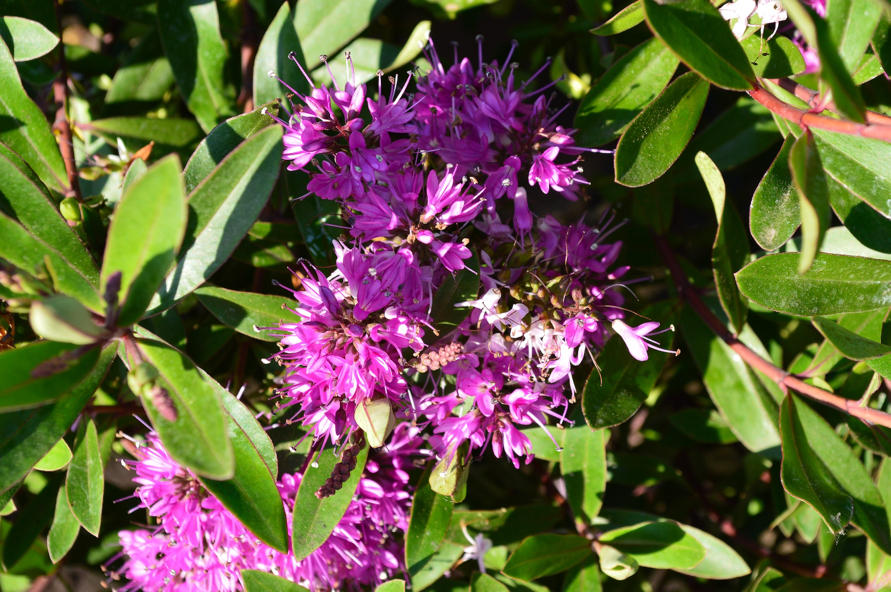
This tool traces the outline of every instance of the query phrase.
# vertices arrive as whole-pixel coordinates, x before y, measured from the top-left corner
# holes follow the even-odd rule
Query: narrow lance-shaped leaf
[[[826,4],[826,20],[831,38],[838,51],[846,70],[850,73],[854,72],[870,43],[872,39],[882,13],[882,9],[879,3],[872,0],[833,0]]]
[[[827,177],[829,192],[830,205],[845,227],[838,229],[848,232],[853,241],[872,251],[868,256],[881,259],[881,254],[891,254],[891,220],[883,215],[835,180],[832,176]],[[824,250],[830,252],[828,243],[835,228],[830,228],[824,241]]]
[[[100,356],[99,348],[95,348],[69,360],[60,360],[59,356],[72,356],[75,349],[74,345],[45,341],[40,341],[21,347],[0,352],[0,370],[4,379],[0,389],[0,411],[7,412],[34,407],[52,402],[69,392],[73,384],[77,384],[91,374]],[[57,372],[49,372],[50,366],[60,366]]]
[[[45,55],[58,45],[59,38],[39,22],[15,16],[4,16],[0,25],[0,37],[6,44],[16,62],[23,62],[36,59]]]
[[[665,173],[680,155],[692,136],[704,107],[710,85],[694,72],[688,72],[671,83],[628,127],[618,144],[615,155],[615,182],[631,187],[637,187],[651,183]]]
[[[802,73],[806,68],[805,61],[798,47],[787,37],[777,36],[771,39],[766,39],[758,35],[754,35],[743,40],[741,44],[753,68],[755,75],[761,78],[783,78]]]
[[[780,151],[760,182],[752,198],[749,224],[751,233],[756,242],[767,251],[773,251],[784,245],[793,235],[801,223],[799,199],[789,166],[789,155],[796,140],[793,135],[786,138]]]
[[[706,557],[706,550],[694,537],[687,533],[675,522],[650,522],[608,531],[600,537],[600,542],[608,545],[633,558],[642,566],[660,569],[668,569],[689,570],[694,568]]]
[[[67,499],[67,487],[63,484],[58,492],[55,508],[54,518],[47,539],[47,548],[52,562],[57,563],[64,557],[73,546],[80,531],[80,524],[72,512]]]
[[[826,316],[835,314],[873,310],[886,307],[891,303],[891,261],[822,253],[817,256],[809,272],[803,276],[798,274],[799,255],[795,253],[781,253],[760,258],[748,265],[735,275],[742,294],[751,300],[765,307],[776,311],[799,316]]]
[[[279,338],[259,328],[276,327],[282,320],[294,315],[283,308],[291,303],[291,299],[285,297],[228,290],[207,284],[195,291],[199,300],[218,320],[244,334],[267,341],[279,341]]]
[[[544,534],[526,538],[509,558],[503,569],[503,573],[513,578],[525,581],[531,581],[538,578],[563,572],[584,560],[592,553],[591,544],[586,538],[575,535],[566,535]]]
[[[59,440],[56,444],[34,467],[35,470],[44,471],[55,471],[66,467],[72,459],[72,452],[65,440]]]
[[[891,192],[891,144],[878,140],[820,130],[812,130],[814,134],[820,156],[827,174],[843,187],[887,218],[891,218],[891,206],[887,197]]]
[[[54,502],[57,496],[61,477],[56,476],[50,480],[36,496],[23,508],[19,509],[14,523],[6,534],[2,550],[2,566],[7,572],[17,564],[26,554],[43,529],[51,523],[53,516]]]
[[[298,93],[307,93],[310,85],[295,62],[291,59],[291,55],[308,70],[301,46],[292,18],[291,11],[287,3],[283,3],[268,27],[258,48],[254,64],[253,80],[254,104],[261,105],[277,99],[290,91],[280,83],[276,77],[268,74],[273,73]]]
[[[617,138],[640,112],[666,87],[677,67],[679,60],[659,39],[651,39],[634,48],[618,60],[591,88],[582,101],[576,114],[574,126],[579,129],[577,140],[582,146],[599,146]]]
[[[725,182],[715,163],[702,151],[695,156],[695,161],[705,183],[714,206],[718,223],[718,228],[712,251],[712,264],[718,296],[722,306],[730,321],[735,333],[740,333],[745,325],[747,303],[741,296],[735,282],[734,274],[744,266],[750,255],[746,233],[741,220],[733,205],[727,203]]]
[[[846,328],[835,322],[822,317],[815,317],[813,321],[816,327],[838,350],[844,356],[856,360],[866,360],[881,357],[891,352],[891,347],[864,337]]]
[[[584,561],[567,571],[564,582],[563,592],[601,592],[602,588],[600,577],[600,570],[598,566],[598,558],[592,555]]]
[[[169,61],[163,53],[160,38],[157,33],[150,33],[142,38],[117,71],[105,99],[107,115],[133,113],[139,107],[159,101],[174,83],[173,73]]]
[[[263,571],[246,569],[241,571],[241,576],[245,588],[245,592],[308,592],[307,589],[295,583],[278,576]]]
[[[310,61],[319,59],[320,55],[332,54],[345,45],[368,26],[390,2],[390,0],[304,0],[297,9],[294,18],[294,24],[304,53]]]
[[[643,0],[647,21],[654,33],[692,69],[717,86],[733,90],[751,90],[755,76],[748,58],[718,10],[707,0],[693,0],[677,3],[658,3],[654,0]]]
[[[442,543],[448,530],[454,506],[451,500],[434,492],[429,483],[432,467],[429,467],[421,477],[412,502],[411,515],[406,536],[406,552],[405,559],[407,570],[413,579],[432,559]]]
[[[81,424],[75,442],[72,461],[67,473],[66,490],[68,500],[72,513],[86,530],[95,536],[98,536],[102,513],[102,505],[104,490],[103,464],[99,452],[98,434],[93,420],[88,420]]]
[[[845,61],[832,37],[827,21],[821,18],[811,18],[816,36],[815,48],[817,48],[821,66],[820,73],[821,79],[830,89],[837,109],[841,114],[854,121],[861,123],[865,122],[865,103],[859,88],[855,84],[846,66]],[[851,59],[857,51],[852,43],[850,55]],[[871,16],[866,16],[865,21],[871,20]],[[871,0],[862,0],[866,4]],[[857,56],[855,64],[861,57]]]
[[[120,296],[121,308],[117,320],[119,326],[125,327],[139,320],[165,276],[182,242],[186,227],[187,210],[179,160],[173,155],[163,159],[148,169],[144,175],[128,187],[115,211],[109,230],[102,270],[103,292],[113,274],[120,272]]]
[[[809,132],[796,140],[789,154],[789,166],[799,197],[802,234],[802,245],[798,273],[805,274],[812,266],[831,220],[831,211],[829,203],[829,192],[826,175],[812,134]]]
[[[614,35],[625,31],[637,25],[645,20],[645,16],[643,11],[642,0],[636,0],[620,11],[606,22],[598,27],[591,30],[591,33],[600,36],[605,36]]]
[[[560,468],[567,492],[567,499],[578,523],[590,524],[597,515],[602,505],[606,486],[606,476],[607,472],[605,446],[608,432],[604,430],[591,430],[586,426],[563,430],[563,449],[560,455]]]
[[[162,119],[141,117],[111,117],[79,125],[85,129],[100,136],[114,147],[119,138],[130,152],[134,152],[154,141],[152,156],[162,156],[174,151],[184,158],[204,135],[198,124],[193,119],[177,118]]]

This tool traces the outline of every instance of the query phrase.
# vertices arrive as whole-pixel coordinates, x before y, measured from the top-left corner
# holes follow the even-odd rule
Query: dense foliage
[[[129,0],[0,0],[0,592],[115,589],[123,592],[400,591],[891,591],[891,337],[891,7],[886,0],[638,0],[626,5],[607,0]]]

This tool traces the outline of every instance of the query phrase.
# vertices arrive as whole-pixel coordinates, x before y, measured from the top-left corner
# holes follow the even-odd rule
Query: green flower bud
[[[60,211],[63,217],[67,220],[76,222],[80,222],[82,218],[79,201],[72,197],[67,197],[60,203]]]

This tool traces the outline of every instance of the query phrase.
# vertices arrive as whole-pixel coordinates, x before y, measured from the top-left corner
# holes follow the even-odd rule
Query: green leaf
[[[748,58],[718,10],[708,0],[690,0],[685,2],[660,4],[653,0],[643,0],[647,21],[653,32],[693,70],[717,86],[732,90],[751,90],[755,76]]]
[[[683,332],[694,360],[702,373],[703,381],[710,396],[732,431],[748,449],[773,459],[778,459],[780,439],[776,425],[778,415],[776,403],[746,363],[692,311],[685,308],[682,315]]]
[[[832,532],[836,534],[842,533],[852,517],[854,508],[853,499],[844,492],[828,468],[812,450],[812,440],[818,435],[806,432],[800,421],[794,396],[789,394],[783,404],[780,419],[780,424],[783,440],[782,482],[785,490],[795,497],[805,502],[815,509]]]
[[[885,73],[878,57],[874,54],[865,54],[857,66],[852,76],[854,83],[859,86]]]
[[[727,580],[742,577],[750,574],[751,570],[742,557],[727,544],[715,537],[703,531],[687,525],[681,525],[685,533],[695,539],[706,551],[706,557],[692,569],[678,569],[677,571],[696,577],[717,580]]]
[[[833,321],[820,317],[815,317],[813,321],[814,325],[838,350],[843,356],[855,360],[867,360],[881,357],[891,352],[891,347],[875,341],[865,338]]]
[[[75,440],[72,460],[67,473],[66,488],[68,503],[75,518],[89,533],[98,536],[102,514],[102,506],[104,490],[103,463],[100,456],[97,429],[92,419],[82,422]]]
[[[640,565],[634,558],[610,546],[601,544],[598,550],[600,570],[609,577],[616,580],[622,581],[627,579],[634,575],[639,569]]]
[[[182,157],[188,156],[190,151],[204,135],[197,123],[190,119],[162,119],[139,117],[111,117],[79,125],[86,130],[97,134],[113,146],[121,139],[128,151],[135,152],[154,140],[153,156],[162,156],[174,151]]]
[[[69,506],[66,487],[64,483],[59,490],[56,501],[54,518],[47,539],[47,546],[50,558],[53,563],[58,563],[68,552],[73,546],[80,530],[80,524]]]
[[[173,73],[169,62],[163,51],[158,33],[153,31],[142,38],[139,43],[127,57],[115,74],[105,99],[108,114],[125,114],[124,111],[130,109],[137,112],[153,106],[156,102],[161,100],[174,83]]]
[[[141,339],[137,341],[147,361],[156,367],[160,374],[159,385],[167,390],[171,402],[176,411],[176,419],[172,421],[161,413],[151,398],[143,397],[142,402],[156,431],[173,459],[199,475],[213,479],[229,479],[233,477],[235,463],[232,445],[227,435],[228,429],[219,393],[199,372],[195,365],[182,353],[163,343],[147,339]]]
[[[455,305],[476,299],[479,291],[479,273],[480,265],[476,251],[472,250],[472,256],[464,262],[465,267],[449,278],[445,278],[441,286],[433,295],[431,306],[430,315],[433,320],[434,331],[428,331],[428,342],[432,342],[456,328],[461,322],[469,316],[471,309],[467,307],[459,307]]]
[[[798,195],[802,233],[802,244],[798,270],[799,275],[806,273],[812,266],[831,220],[831,209],[829,203],[829,191],[826,175],[812,134],[808,133],[797,139],[789,154],[789,166]]]
[[[641,0],[636,0],[620,11],[603,24],[591,30],[591,33],[600,36],[605,36],[614,35],[625,31],[644,21],[645,17]]]
[[[593,430],[615,426],[625,422],[634,415],[654,387],[668,356],[666,353],[653,350],[648,351],[648,361],[640,362],[632,358],[622,338],[616,337],[609,340],[597,359],[602,372],[593,370],[588,377],[582,395],[582,407],[586,421]],[[669,324],[672,318],[666,306],[648,308],[644,313],[648,318],[653,318]],[[666,349],[671,349],[671,340],[664,344]]]
[[[891,260],[891,253],[874,250],[865,246],[852,233],[847,227],[834,227],[828,229],[821,251],[826,254],[847,255],[864,258],[884,260]],[[784,246],[782,252],[798,252],[801,238],[795,238]],[[876,247],[883,247],[879,243]]]
[[[375,590],[375,592],[405,592],[406,588],[406,584],[404,580],[397,580],[399,579],[389,581],[378,586]]]
[[[861,530],[887,554],[891,549],[891,529],[889,529],[889,519],[880,494],[874,482],[858,457],[823,418],[796,396],[790,393],[788,401],[784,402],[784,413],[794,422],[793,426],[796,430],[796,436],[801,435],[800,443],[806,443],[810,452],[820,460],[842,492],[853,500],[853,514],[850,521]],[[785,475],[782,482],[788,487]],[[785,472],[785,461],[782,468]]]
[[[733,275],[742,268],[750,257],[748,238],[741,219],[733,206],[726,203],[726,187],[719,169],[705,153],[700,152],[695,156],[695,161],[705,183],[714,206],[718,223],[718,228],[712,251],[712,265],[718,297],[735,333],[740,333],[745,325],[747,310],[747,302],[741,298]]]
[[[891,301],[888,284],[891,279],[891,262],[864,258],[822,253],[817,256],[811,270],[803,276],[797,273],[798,255],[793,253],[781,253],[760,258],[748,265],[735,275],[742,294],[751,300],[767,308],[792,315],[805,316],[825,316],[842,313],[872,310],[887,307]]]
[[[282,80],[297,92],[306,94],[309,90],[309,84],[295,62],[288,57],[292,51],[296,59],[308,70],[301,46],[292,18],[291,11],[287,3],[283,3],[268,27],[258,48],[254,63],[253,79],[254,105],[261,105],[271,102],[288,92],[275,77],[270,77],[268,73],[273,72]]]
[[[185,101],[205,132],[209,132],[220,121],[234,114],[234,91],[227,79],[226,72],[227,50],[220,33],[216,3],[202,0],[158,0],[159,32],[175,78]]]
[[[600,578],[600,572],[598,558],[592,555],[584,561],[568,570],[565,577],[563,588],[563,592],[601,592],[602,588]]]
[[[62,158],[54,136],[46,119],[40,109],[29,97],[22,85],[13,57],[5,43],[0,43],[0,87],[3,91],[0,101],[0,118],[5,122],[0,131],[0,141],[24,159],[42,181],[55,192],[64,193],[67,186],[67,176]]]
[[[100,341],[103,337],[107,338],[111,335],[94,321],[92,315],[82,304],[75,299],[67,296],[52,296],[43,300],[36,300],[32,302],[29,316],[29,321],[35,333],[44,339],[65,343],[80,345],[85,345]]]
[[[807,68],[800,50],[789,38],[781,36],[777,36],[772,39],[765,40],[760,36],[754,35],[740,41],[749,61],[752,65],[755,75],[760,78],[785,78],[801,73]]]
[[[60,372],[49,374],[42,365],[47,363],[54,365],[53,360],[76,350],[72,345],[46,341],[40,341],[21,347],[0,352],[0,375],[4,376],[0,389],[0,411],[5,413],[47,404],[64,396],[76,384],[88,377],[93,371],[100,357],[99,348],[95,348],[68,361],[67,365],[60,359]]]
[[[698,409],[691,408],[680,411],[669,416],[669,420],[672,425],[686,436],[698,442],[709,444],[728,444],[739,441],[724,418],[714,410]]]
[[[204,478],[200,481],[242,524],[261,540],[272,547],[287,554],[289,545],[287,521],[281,496],[276,486],[277,470],[277,461],[272,443],[260,424],[253,416],[250,410],[211,378],[205,375],[205,379],[214,389],[222,400],[227,413],[227,436],[232,445],[235,461],[234,476],[225,482]]]
[[[311,64],[322,55],[332,54],[344,46],[368,26],[390,2],[390,0],[302,0],[294,17],[294,24],[305,56]]]
[[[294,505],[292,538],[294,558],[298,561],[308,556],[323,544],[340,521],[351,503],[368,456],[368,446],[364,442],[357,458],[356,468],[352,470],[348,479],[343,482],[342,488],[333,495],[322,499],[316,498],[316,493],[330,476],[333,469],[340,459],[329,450],[322,450],[316,456],[313,463],[307,470],[301,482]]]
[[[750,228],[752,236],[761,247],[768,251],[776,250],[785,244],[795,232],[801,222],[799,197],[788,165],[789,155],[797,139],[791,135],[785,140],[779,153],[762,179],[753,196],[750,211]]]
[[[831,90],[832,96],[839,113],[854,121],[861,123],[865,122],[865,103],[859,89],[853,81],[842,56],[832,37],[828,23],[820,18],[812,19],[816,37],[816,44],[821,66],[820,72],[821,80],[827,84]],[[850,55],[855,55],[858,43],[852,43]],[[861,55],[857,55],[853,63],[858,63]],[[871,0],[857,0],[867,5]],[[870,19],[870,15],[866,15],[865,22]]]
[[[503,584],[493,577],[479,572],[474,572],[472,576],[469,592],[509,592],[509,589]],[[380,587],[374,592],[381,592],[382,587]],[[397,588],[392,591],[397,592]]]
[[[241,576],[244,583],[245,592],[308,592],[307,589],[295,583],[275,575],[262,571],[245,569],[241,571]]]
[[[99,286],[98,268],[84,245],[62,217],[53,199],[42,182],[24,160],[11,150],[0,144],[0,176],[3,180],[3,185],[0,189],[0,211],[18,222],[34,236],[50,245],[69,265],[82,274],[89,284],[95,287]]]
[[[47,472],[56,471],[65,468],[72,459],[72,453],[67,443],[63,440],[59,440],[53,447],[33,468],[37,470]]]
[[[826,3],[826,13],[825,18],[828,25],[830,37],[838,52],[847,71],[853,73],[869,45],[877,26],[882,13],[880,5],[872,0],[833,0]]]
[[[709,84],[695,73],[688,72],[675,80],[631,122],[618,144],[615,155],[615,182],[632,187],[638,187],[652,182],[664,174],[678,158],[689,141],[698,122],[708,94]]]
[[[592,554],[591,543],[586,538],[575,535],[564,535],[544,534],[526,538],[511,555],[502,571],[506,575],[524,581],[531,581],[538,578],[563,572],[584,560]]]
[[[119,300],[122,304],[117,321],[118,326],[125,327],[137,322],[145,311],[155,292],[161,284],[182,242],[186,227],[187,210],[179,160],[174,154],[158,162],[128,188],[117,207],[109,229],[102,270],[103,292],[111,275],[121,272]]]
[[[186,164],[183,175],[187,193],[191,194],[198,186],[223,160],[227,156],[248,138],[276,122],[271,117],[262,113],[262,107],[250,112],[232,117],[215,127],[200,143]],[[274,106],[269,109],[274,114],[278,112],[278,107]]]
[[[252,135],[226,156],[208,177],[193,191],[188,200],[189,216],[185,238],[173,268],[153,300],[148,314],[155,314],[171,306],[201,285],[225,262],[251,227],[268,199],[276,180],[282,148],[282,130],[280,126],[271,126]]]
[[[606,462],[605,447],[607,436],[605,430],[590,430],[585,426],[563,430],[563,447],[560,457],[560,468],[567,494],[567,499],[578,523],[590,524],[592,519],[597,516],[602,505],[606,484]]]
[[[429,467],[421,477],[413,498],[409,526],[406,534],[405,561],[407,569],[415,585],[415,577],[429,564],[434,560],[436,552],[442,544],[448,530],[454,506],[451,500],[434,492],[429,482],[433,467]]]
[[[22,62],[35,59],[45,55],[57,46],[60,39],[48,29],[38,22],[24,18],[13,16],[4,16],[0,21],[0,37],[6,44],[16,62]]]
[[[882,13],[872,40],[872,44],[876,54],[885,72],[891,71],[891,15]]]
[[[886,196],[891,195],[891,144],[882,141],[818,130],[814,134],[818,150],[826,171],[832,179],[887,218],[891,218],[891,204]]]
[[[201,302],[217,319],[241,333],[266,341],[277,342],[280,338],[258,328],[274,328],[290,314],[283,310],[292,300],[286,297],[234,291],[206,284],[194,292]]]
[[[0,465],[0,495],[19,483],[33,466],[49,452],[70,428],[83,407],[99,386],[116,354],[117,347],[108,345],[100,354],[98,360],[88,374],[78,381],[68,380],[68,392],[62,392],[54,404],[17,412],[0,414],[0,457],[3,461]]]
[[[603,534],[599,540],[604,543],[635,559],[640,565],[657,569],[691,570],[701,563],[706,556],[706,549],[696,538],[686,532],[675,522],[648,522],[609,531]]]
[[[2,564],[6,571],[10,571],[26,554],[43,529],[51,523],[53,516],[52,511],[59,487],[58,483],[59,479],[55,478],[42,489],[24,508],[20,509],[13,525],[5,535],[2,548]]]
[[[675,55],[656,39],[650,39],[631,50],[607,71],[591,88],[582,101],[576,114],[574,126],[579,129],[577,140],[582,146],[598,146],[618,138],[632,121],[667,85],[680,62]],[[639,1],[631,6],[640,6]]]

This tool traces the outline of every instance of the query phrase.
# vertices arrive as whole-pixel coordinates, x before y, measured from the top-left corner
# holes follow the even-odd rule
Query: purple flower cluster
[[[244,589],[240,573],[244,569],[255,569],[281,576],[315,591],[375,586],[403,572],[403,547],[398,534],[407,530],[411,496],[409,471],[420,454],[418,430],[404,423],[397,427],[386,448],[371,453],[351,504],[327,541],[309,556],[297,562],[292,553],[283,553],[264,544],[251,533],[211,494],[203,488],[195,476],[172,460],[153,431],[144,442],[136,442],[136,460],[127,463],[136,473],[138,508],[145,508],[158,526],[120,532],[121,553],[110,562],[125,557],[123,565],[109,574],[112,580],[125,580],[119,592],[236,592]],[[301,480],[301,474],[285,474],[278,483],[290,527],[294,502]]]
[[[354,78],[331,89],[314,85],[307,96],[292,90],[282,123],[288,169],[307,171],[309,193],[338,203],[349,234],[336,243],[337,269],[327,277],[316,269],[304,269],[301,289],[294,291],[296,320],[274,328],[282,350],[270,359],[284,366],[280,405],[299,407],[294,417],[315,437],[338,443],[359,427],[354,417],[357,407],[370,400],[386,399],[397,416],[432,430],[431,443],[438,456],[452,457],[465,442],[479,453],[490,445],[496,456],[506,455],[515,465],[531,459],[530,444],[519,428],[564,420],[577,389],[571,370],[600,349],[614,326],[636,354],[656,344],[646,336],[656,327],[647,326],[639,334],[623,323],[623,298],[618,288],[628,268],[615,266],[622,244],[607,239],[620,225],[609,212],[594,226],[582,222],[566,225],[550,216],[536,218],[529,206],[529,195],[555,192],[572,201],[582,197],[582,154],[598,151],[575,146],[574,131],[556,124],[560,113],[545,92],[553,83],[532,91],[528,85],[546,69],[547,64],[522,83],[517,80],[513,46],[504,63],[482,61],[482,39],[476,64],[455,54],[453,65],[443,64],[432,42],[423,51],[433,69],[417,79],[415,93],[408,92],[413,73],[401,84],[396,76],[387,94],[379,72],[376,100]],[[431,312],[435,295],[469,273],[478,275],[482,293],[458,304],[468,317],[448,332],[438,330]]]

